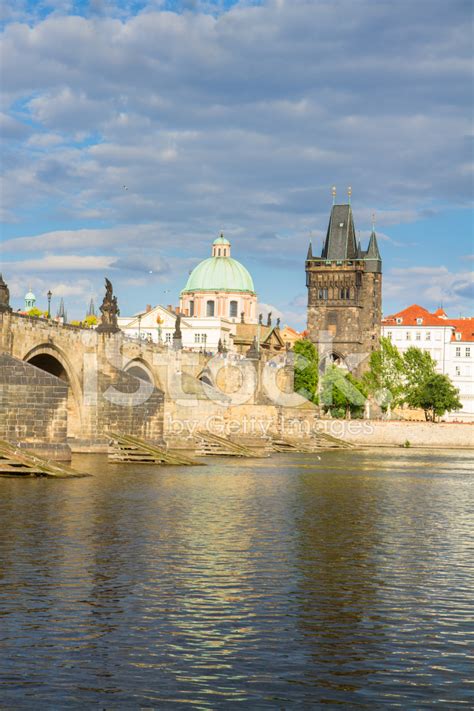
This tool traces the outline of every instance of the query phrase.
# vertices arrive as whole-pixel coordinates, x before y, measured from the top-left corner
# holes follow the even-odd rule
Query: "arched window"
[[[345,295],[345,288],[341,288],[340,293],[340,298],[342,299],[346,298]]]
[[[323,288],[323,298],[324,300],[328,300],[328,288]]]
[[[221,250],[219,247],[218,251],[218,255],[220,258],[221,254]]]
[[[230,301],[229,312],[230,317],[237,317],[238,313],[238,302],[234,300]]]
[[[192,318],[194,315],[194,302],[192,299],[189,303],[189,314]]]
[[[346,299],[350,300],[350,287],[347,287],[346,290]]]
[[[213,300],[209,300],[206,304],[206,316],[209,317],[213,317],[214,315],[215,307],[215,303]]]

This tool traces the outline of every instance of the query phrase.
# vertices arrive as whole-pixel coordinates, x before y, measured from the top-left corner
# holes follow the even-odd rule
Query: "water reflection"
[[[7,708],[159,708],[184,704],[202,708],[227,708],[234,702],[253,709],[338,703],[351,707],[428,706],[440,698],[446,704],[469,705],[468,641],[472,578],[467,543],[472,540],[471,513],[472,482],[467,457],[450,453],[433,455],[399,451],[392,453],[328,453],[316,462],[309,455],[277,456],[270,460],[246,461],[213,460],[205,469],[108,466],[102,457],[79,457],[74,464],[96,476],[65,482],[0,480],[1,550],[0,589],[0,698]]]

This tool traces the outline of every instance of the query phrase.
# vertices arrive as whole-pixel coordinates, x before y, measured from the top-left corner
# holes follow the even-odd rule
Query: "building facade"
[[[231,244],[222,234],[213,242],[211,256],[196,266],[191,273],[185,286],[180,295],[180,310],[184,315],[192,318],[203,317],[211,318],[218,317],[230,320],[235,323],[243,318],[248,323],[257,323],[257,297],[251,275],[241,263],[231,257]]]
[[[382,335],[390,339],[402,354],[412,345],[428,352],[437,363],[437,372],[447,375],[458,390],[462,407],[460,411],[448,413],[441,419],[448,421],[474,422],[474,387],[472,362],[474,358],[474,318],[450,319],[442,308],[432,313],[420,306],[415,304],[395,314],[388,316],[382,320]]]
[[[181,347],[188,350],[216,353],[219,347],[219,340],[223,347],[229,350],[233,350],[233,340],[235,332],[235,324],[230,320],[214,317],[199,317],[189,318],[182,315],[180,320],[181,340]],[[172,348],[176,328],[179,309],[174,311],[171,307],[155,306],[131,317],[118,317],[118,324],[121,330],[129,337],[160,344]]]
[[[310,245],[305,264],[308,295],[307,322],[308,337],[319,348],[320,356],[352,371],[361,372],[366,367],[371,351],[379,347],[382,291],[382,263],[374,227],[371,234],[367,250],[362,250],[361,244],[357,242],[351,204],[333,204],[324,245],[320,256],[314,256]]]

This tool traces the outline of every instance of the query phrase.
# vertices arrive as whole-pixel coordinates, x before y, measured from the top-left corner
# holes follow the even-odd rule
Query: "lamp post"
[[[52,294],[51,290],[48,290],[47,295],[48,303],[48,307],[47,318],[50,319],[51,317],[51,311],[50,306],[51,308],[51,302]]]

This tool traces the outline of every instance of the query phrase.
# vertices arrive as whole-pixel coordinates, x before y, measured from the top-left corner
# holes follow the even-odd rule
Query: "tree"
[[[319,357],[318,352],[314,344],[310,341],[302,339],[295,342],[293,350],[295,355],[294,366],[294,391],[306,398],[312,402],[317,404],[318,373]]]
[[[87,316],[86,316],[82,324],[84,327],[91,328],[96,325],[97,325],[98,321],[97,315],[91,314]]]
[[[340,418],[345,417],[362,417],[367,395],[367,389],[364,383],[356,378],[350,373],[345,373],[342,369],[332,365],[325,372],[321,380],[320,397],[320,402],[325,412],[329,412],[334,417]]]
[[[47,316],[47,312],[44,312],[39,309],[40,308],[34,307],[27,312],[28,316],[33,317],[41,318],[42,317]]]
[[[409,407],[414,408],[421,407],[418,403],[419,399],[419,389],[431,378],[436,374],[436,362],[431,356],[429,352],[420,349],[416,347],[410,347],[403,355],[403,372],[405,384],[405,394],[403,400]]]
[[[396,346],[392,342],[389,338],[383,337],[380,340],[380,349],[371,353],[369,361],[369,370],[363,375],[363,382],[369,392],[380,406],[384,412],[390,413],[391,407],[395,407],[403,402],[404,382],[403,374],[404,370],[404,361]]]
[[[446,412],[458,410],[462,408],[462,404],[459,399],[459,390],[454,387],[448,376],[440,374],[433,374],[415,390],[412,398],[415,407],[421,407],[424,411],[426,420],[434,422]]]

